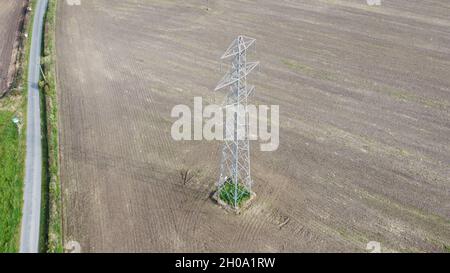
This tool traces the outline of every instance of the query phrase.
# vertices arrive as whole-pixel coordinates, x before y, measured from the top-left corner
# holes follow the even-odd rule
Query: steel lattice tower
[[[254,86],[247,86],[247,76],[253,69],[259,65],[259,62],[247,62],[247,50],[255,44],[255,39],[243,36],[239,36],[232,43],[221,58],[222,60],[232,58],[231,69],[222,79],[217,86],[215,91],[228,87],[230,91],[227,95],[224,104],[225,109],[228,111],[232,109],[233,117],[227,116],[227,120],[225,124],[225,137],[222,149],[222,156],[220,170],[220,175],[217,184],[219,195],[226,183],[232,183],[234,186],[234,192],[230,197],[234,202],[233,208],[238,209],[238,201],[245,192],[252,194],[252,182],[250,166],[249,119],[247,109],[247,105],[249,97],[254,91]]]

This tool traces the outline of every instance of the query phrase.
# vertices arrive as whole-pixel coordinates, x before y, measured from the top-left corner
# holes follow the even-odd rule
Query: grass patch
[[[282,59],[282,63],[285,65],[290,69],[293,70],[310,77],[321,80],[334,81],[338,80],[336,76],[329,72],[324,70],[316,69],[307,65],[291,60]]]
[[[21,145],[18,127],[12,121],[13,117],[15,116],[13,112],[4,111],[0,111],[0,201],[0,253],[8,252],[9,253],[18,251],[18,245],[20,234],[20,230],[22,203],[22,197],[24,157],[24,145]]]
[[[61,191],[59,173],[59,146],[58,123],[58,107],[57,103],[55,58],[56,54],[55,49],[55,37],[57,0],[49,0],[48,7],[45,17],[43,48],[41,63],[44,75],[43,81],[41,81],[40,86],[44,99],[43,110],[44,108],[43,118],[45,127],[44,137],[44,164],[46,168],[45,173],[46,174],[45,181],[48,188],[44,197],[45,198],[46,220],[46,251],[52,253],[63,253],[62,232],[61,203]]]
[[[246,187],[240,183],[235,184],[231,179],[228,179],[223,185],[221,189],[220,188],[219,198],[227,204],[234,208],[238,207],[239,208],[241,207],[243,203],[250,199],[251,195],[250,191],[248,191]]]

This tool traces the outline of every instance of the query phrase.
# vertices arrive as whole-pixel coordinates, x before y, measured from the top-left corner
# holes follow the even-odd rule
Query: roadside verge
[[[58,113],[58,104],[56,88],[55,47],[56,12],[57,0],[49,0],[48,7],[45,17],[44,30],[43,50],[42,52],[41,63],[44,76],[40,83],[40,88],[44,97],[43,113],[44,127],[44,164],[46,176],[45,181],[47,195],[44,198],[46,221],[44,224],[47,232],[46,237],[46,251],[50,253],[58,253],[63,252],[61,203],[61,191],[59,171],[59,146]]]

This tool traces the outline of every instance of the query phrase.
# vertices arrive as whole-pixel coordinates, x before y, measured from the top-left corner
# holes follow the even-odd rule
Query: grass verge
[[[237,185],[230,180],[226,181],[228,182],[225,182],[220,191],[219,198],[226,203],[232,207],[235,207],[235,200],[236,198],[237,207],[241,207],[244,202],[250,199],[251,195],[251,193],[247,190],[245,186],[239,183]],[[234,197],[236,196],[237,198]]]
[[[24,159],[24,145],[21,145],[18,127],[11,121],[15,115],[13,112],[5,111],[0,111],[0,201],[0,252],[17,252],[20,233],[21,214],[22,202],[23,173]]]
[[[61,191],[59,175],[59,148],[57,92],[56,94],[55,44],[56,10],[57,4],[57,0],[49,0],[48,7],[45,17],[43,47],[41,62],[44,77],[40,84],[44,101],[43,110],[44,131],[44,165],[46,168],[44,172],[46,175],[45,179],[47,189],[44,195],[44,208],[47,210],[45,214],[46,223],[45,228],[47,232],[46,237],[46,251],[52,253],[58,253],[63,252],[62,233],[61,196]]]
[[[28,65],[32,30],[33,12],[27,12],[24,17],[19,38],[19,46],[17,58],[18,69],[12,84],[11,88],[4,97],[0,101],[0,170],[0,215],[0,253],[9,253],[18,252],[19,248],[20,234],[20,227],[22,214],[23,198],[23,186],[26,146],[26,127],[27,91]],[[36,0],[31,0],[26,4],[34,10]],[[15,117],[20,120],[19,128],[11,121]],[[28,34],[28,38],[25,37],[24,33]]]
[[[449,253],[450,253],[450,246],[446,245],[443,246],[443,247],[446,252]]]

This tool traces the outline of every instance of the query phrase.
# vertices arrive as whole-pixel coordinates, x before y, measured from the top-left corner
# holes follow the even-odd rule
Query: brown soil
[[[20,33],[20,27],[23,19],[26,0],[0,0],[0,67],[0,97],[6,92],[12,82],[16,69],[16,58],[18,46],[18,40]]]

